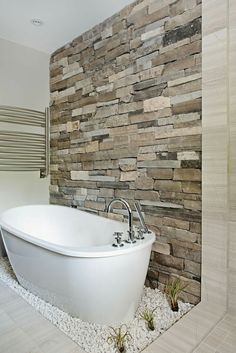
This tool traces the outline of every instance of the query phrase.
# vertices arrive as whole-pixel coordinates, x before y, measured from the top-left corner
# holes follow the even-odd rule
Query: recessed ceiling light
[[[43,25],[43,21],[39,19],[33,18],[35,19],[31,19],[31,23],[35,26],[39,26],[38,27]]]

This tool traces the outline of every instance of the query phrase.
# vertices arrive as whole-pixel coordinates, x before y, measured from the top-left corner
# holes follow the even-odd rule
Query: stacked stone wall
[[[162,288],[171,277],[180,275],[188,284],[182,298],[197,304],[200,297],[201,231],[201,19],[201,0],[143,0],[134,3],[53,53],[50,66],[51,108],[51,184],[50,188],[51,202],[68,206],[72,205],[106,216],[105,210],[108,202],[115,197],[122,197],[133,203],[134,199],[139,201],[145,214],[147,224],[156,234],[156,241],[154,245],[147,278],[149,286]],[[116,207],[117,218],[123,217],[124,211]]]

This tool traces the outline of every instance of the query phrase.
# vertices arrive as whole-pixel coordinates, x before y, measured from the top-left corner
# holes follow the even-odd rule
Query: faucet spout
[[[129,228],[128,233],[129,237],[128,242],[133,243],[135,243],[133,226],[133,219],[132,210],[128,202],[125,200],[121,198],[116,198],[112,200],[111,200],[107,207],[107,212],[110,212],[113,204],[118,202],[122,204],[126,209],[128,212],[128,220]]]

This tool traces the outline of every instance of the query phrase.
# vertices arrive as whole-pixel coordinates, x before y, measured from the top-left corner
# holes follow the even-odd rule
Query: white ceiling
[[[62,46],[93,26],[101,22],[132,2],[132,0],[0,0],[0,37],[47,53],[51,53],[58,48]],[[30,21],[33,18],[41,19],[45,24],[40,27],[33,26]]]

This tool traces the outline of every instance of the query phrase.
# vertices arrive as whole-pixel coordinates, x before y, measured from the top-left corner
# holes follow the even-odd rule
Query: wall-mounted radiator
[[[0,106],[0,171],[40,171],[40,177],[46,177],[49,173],[49,157],[50,153],[49,148],[49,125],[50,121],[49,114],[49,108],[46,108],[44,112],[16,107]]]

